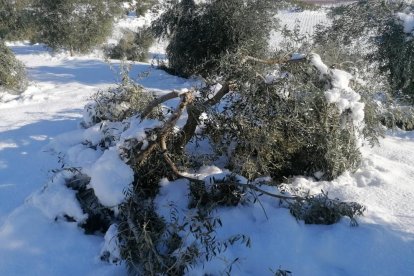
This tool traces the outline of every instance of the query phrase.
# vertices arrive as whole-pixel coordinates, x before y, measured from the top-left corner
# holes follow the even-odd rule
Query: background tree
[[[148,60],[149,54],[149,49],[154,42],[154,39],[151,31],[145,28],[146,29],[141,29],[136,32],[128,31],[124,31],[123,35],[118,44],[106,46],[104,50],[105,54],[108,58],[117,59],[123,59],[144,62]]]
[[[33,0],[0,0],[0,38],[8,40],[36,40],[36,33],[37,31],[32,6]]]
[[[363,0],[335,8],[330,15],[334,21],[331,26],[320,31],[316,38],[317,43],[321,46],[324,58],[334,57],[338,63],[344,62],[351,66],[357,64],[361,67],[361,59],[368,66],[370,71],[378,70],[378,74],[372,78],[374,86],[378,81],[377,76],[384,73],[388,79],[387,84],[392,94],[401,98],[401,92],[410,102],[414,102],[414,43],[412,30],[405,30],[405,18],[413,17],[414,5],[409,1],[386,1]]]
[[[54,50],[61,49],[65,49],[70,51],[72,56],[74,52],[87,52],[93,47],[104,42],[107,36],[111,33],[114,19],[121,11],[119,1],[113,0],[35,0],[34,7],[40,30],[40,40],[45,43]]]
[[[261,56],[265,55],[268,45],[268,37],[274,21],[273,16],[276,1],[262,0],[253,0],[249,1],[237,0],[215,0],[197,3],[193,0],[177,1],[157,20],[153,24],[152,28],[156,37],[165,37],[170,40],[166,50],[169,63],[168,67],[171,72],[183,76],[189,76],[193,74],[199,74],[204,75],[215,72],[222,56],[229,52],[234,52],[242,48],[246,54]]]
[[[19,93],[23,91],[27,86],[26,72],[22,63],[16,59],[13,52],[6,46],[2,40],[0,40],[0,88],[9,92],[15,93]]]

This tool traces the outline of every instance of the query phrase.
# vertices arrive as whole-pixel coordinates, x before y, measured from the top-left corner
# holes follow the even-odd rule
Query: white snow
[[[328,77],[332,87],[325,92],[325,96],[328,103],[332,103],[336,105],[341,113],[342,113],[348,109],[352,112],[351,114],[354,124],[357,125],[363,121],[364,117],[364,103],[360,102],[361,96],[357,93],[349,86],[350,82],[353,78],[351,74],[342,70],[336,69],[330,69],[326,64],[325,65],[318,54],[312,54],[310,62],[315,66],[320,73],[322,79]]]
[[[109,228],[105,234],[104,239],[104,244],[102,247],[100,256],[101,255],[102,256],[105,254],[109,254],[108,259],[109,262],[114,263],[118,263],[121,259],[120,248],[120,244],[117,236],[118,234],[118,227],[116,224],[112,224]]]
[[[91,178],[90,184],[102,205],[109,207],[113,207],[122,203],[125,197],[125,191],[127,191],[134,178],[133,177],[134,175],[132,169],[120,159],[117,149],[113,147],[105,151],[103,155],[94,163],[90,169],[86,170],[86,172]]]
[[[299,26],[300,35],[306,36],[310,36],[314,33],[316,28],[318,24],[325,25],[330,23],[330,21],[326,14],[326,10],[322,9],[316,11],[306,10],[299,12],[291,12],[287,10],[278,11],[276,18],[280,19],[279,20],[279,30],[271,32],[271,36],[269,44],[271,48],[276,48],[284,40],[281,36],[281,29],[286,26],[289,30],[293,31],[295,25]]]
[[[404,32],[408,34],[412,33],[414,29],[414,14],[412,13],[397,13],[397,17],[402,21],[404,28]]]
[[[23,43],[10,43],[17,56],[27,66],[31,85],[22,95],[2,95],[0,102],[0,210],[0,275],[128,275],[124,265],[113,265],[102,262],[99,257],[105,250],[110,253],[110,261],[114,263],[119,256],[116,224],[111,226],[105,236],[85,235],[75,222],[68,222],[61,216],[68,215],[80,222],[86,218],[75,198],[75,193],[64,184],[70,174],[62,173],[52,176],[49,170],[59,168],[61,159],[69,166],[80,167],[92,178],[91,185],[102,204],[111,207],[125,200],[123,192],[133,181],[133,171],[120,157],[116,145],[104,151],[95,147],[105,136],[101,123],[85,130],[79,127],[84,106],[92,94],[113,84],[119,77],[108,64],[94,54],[72,57],[61,54],[51,55],[40,45],[30,45]],[[240,258],[233,265],[231,275],[273,275],[278,268],[290,270],[296,275],[412,275],[414,265],[414,133],[401,131],[387,134],[378,147],[362,147],[363,163],[355,173],[347,172],[333,181],[317,182],[308,178],[296,177],[290,185],[311,190],[315,194],[322,189],[333,197],[362,203],[368,208],[365,216],[358,219],[359,227],[350,227],[348,218],[337,224],[328,226],[307,225],[293,218],[286,209],[280,207],[278,201],[266,196],[259,197],[260,203],[217,209],[212,215],[220,218],[223,224],[215,233],[217,240],[223,240],[234,234],[245,234],[251,238],[251,249],[237,243],[211,261],[191,268],[187,275],[221,275],[235,258]],[[342,110],[351,108],[355,121],[360,121],[363,109],[358,97],[349,87],[350,75],[343,71],[329,68],[314,55],[313,62],[320,72],[332,78],[332,87],[326,93],[327,100]],[[173,182],[164,179],[155,202],[159,214],[170,220],[172,206],[177,209],[182,220],[192,213],[188,208],[188,181],[180,179]],[[149,76],[138,80],[141,84],[161,94],[174,90],[190,88],[194,82],[171,76],[144,63],[134,63],[129,74],[134,77],[148,71]],[[140,121],[137,117],[124,132],[123,127],[107,124],[108,128],[115,127],[112,134],[127,138],[146,139],[145,129],[157,126],[160,122],[149,120]],[[305,31],[316,22],[325,22],[325,12],[284,13],[282,20],[293,20],[297,17],[304,17]],[[214,166],[205,166],[195,175],[208,182],[228,176],[229,172]],[[143,23],[132,20],[124,25],[132,27]],[[262,186],[266,191],[278,193],[276,188]],[[188,236],[187,243],[194,242],[194,237]],[[241,183],[247,183],[245,179],[239,178]],[[119,68],[116,62],[112,68]]]
[[[74,174],[64,171],[55,175],[51,181],[40,191],[31,196],[28,201],[38,208],[51,220],[58,219],[63,219],[65,215],[66,215],[74,219],[78,222],[82,222],[86,220],[87,216],[82,210],[76,199],[75,191],[70,189],[65,186],[65,182],[71,178]]]

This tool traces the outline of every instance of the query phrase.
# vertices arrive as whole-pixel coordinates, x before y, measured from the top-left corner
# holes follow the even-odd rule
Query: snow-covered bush
[[[393,105],[388,108],[381,114],[381,118],[383,125],[391,129],[395,128],[399,128],[405,130],[414,130],[414,107],[410,106]]]
[[[22,93],[27,86],[27,82],[26,73],[24,66],[21,62],[17,60],[13,52],[0,40],[0,89],[5,90],[9,92],[16,93]]]
[[[207,119],[205,131],[215,142],[214,146],[219,153],[228,155],[230,169],[251,179],[258,176],[269,175],[275,178],[281,178],[292,175],[317,175],[326,179],[332,179],[347,170],[355,169],[359,162],[359,143],[365,134],[372,138],[363,128],[380,128],[379,122],[374,120],[371,124],[365,124],[364,100],[358,92],[364,92],[364,86],[354,84],[356,81],[350,73],[337,69],[332,69],[323,63],[318,55],[312,54],[307,59],[303,56],[298,59],[294,57],[271,66],[265,66],[264,75],[258,74],[258,68],[252,65],[253,60],[239,64],[239,75],[243,77],[232,82],[226,105],[206,110]],[[228,70],[232,76],[236,70],[232,67]],[[243,61],[242,55],[235,58]]]
[[[216,72],[221,57],[228,52],[232,52],[242,48],[246,53],[257,56],[264,56],[268,45],[267,39],[273,22],[274,1],[262,0],[245,1],[241,0],[221,0],[205,1],[183,0],[175,3],[153,23],[152,29],[157,37],[165,37],[169,39],[169,44],[166,49],[170,71],[176,74],[187,77],[196,74],[204,75]]]
[[[40,31],[39,39],[50,47],[55,50],[62,49],[69,50],[72,56],[76,52],[87,52],[93,47],[104,42],[107,37],[111,33],[114,18],[121,12],[119,1],[113,0],[107,0],[103,1],[97,0],[34,0],[34,10]]]
[[[137,32],[126,31],[121,39],[117,45],[111,45],[106,47],[104,51],[105,51],[106,56],[112,59],[123,59],[136,61],[140,61],[145,62],[148,58],[148,51],[150,47],[153,43],[154,39],[152,35],[149,30],[145,29]]]

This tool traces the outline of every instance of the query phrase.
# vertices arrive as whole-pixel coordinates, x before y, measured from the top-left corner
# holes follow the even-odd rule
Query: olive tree
[[[371,72],[377,70],[378,74],[372,77],[373,84],[377,83],[379,74],[387,75],[387,84],[393,95],[398,97],[402,95],[413,103],[414,79],[414,60],[413,53],[414,47],[413,30],[409,28],[409,22],[413,20],[414,5],[409,1],[386,1],[361,0],[356,2],[338,7],[332,10],[331,15],[333,22],[331,26],[320,31],[315,40],[327,51],[326,56],[332,56],[332,49],[336,52],[337,58],[341,56],[343,62],[357,62],[363,60]]]
[[[118,1],[114,0],[106,0],[102,1],[94,0],[35,0],[34,8],[40,31],[40,40],[46,44],[54,50],[61,49],[69,50],[72,56],[76,52],[87,52],[93,47],[104,42],[107,37],[111,32],[114,18],[120,11]]]
[[[33,0],[21,0],[17,1],[9,0],[0,0],[0,38],[11,40],[36,40],[36,33],[37,31],[35,18],[33,12],[32,6]]]
[[[20,93],[26,88],[27,84],[26,74],[25,69],[22,63],[17,60],[13,52],[5,45],[3,41],[0,40],[0,88],[13,93]]]

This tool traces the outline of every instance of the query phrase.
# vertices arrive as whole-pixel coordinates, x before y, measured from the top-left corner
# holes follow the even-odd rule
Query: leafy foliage
[[[38,25],[40,29],[40,40],[45,43],[54,50],[63,49],[70,50],[72,55],[75,52],[87,52],[93,47],[105,41],[106,37],[110,34],[114,18],[120,12],[118,0],[107,0],[103,1],[93,0],[34,0],[35,15],[38,21]]]
[[[314,67],[305,58],[300,61],[292,61],[285,64],[273,66],[271,75],[257,77],[258,68],[247,62],[239,64],[238,69],[230,67],[230,75],[240,71],[240,77],[233,85],[233,92],[227,95],[226,106],[205,110],[210,118],[207,123],[206,133],[214,143],[216,150],[228,156],[230,169],[251,179],[258,176],[269,175],[277,179],[292,175],[304,174],[311,175],[317,172],[324,172],[324,179],[331,179],[339,175],[346,170],[356,168],[359,162],[360,154],[358,148],[359,127],[353,123],[350,112],[341,113],[334,104],[328,104],[325,94],[326,87],[330,82],[329,78],[324,79]],[[374,120],[372,127],[375,129],[381,126]],[[208,94],[211,89],[206,89],[204,93]],[[235,59],[242,60],[241,56]]]
[[[35,18],[33,13],[32,4],[33,0],[21,0],[17,1],[7,0],[0,0],[0,38],[8,40],[28,40],[35,41],[37,37],[37,27]]]
[[[405,33],[402,22],[398,17],[398,13],[408,13],[414,11],[414,6],[407,1],[382,1],[363,0],[335,8],[330,14],[333,19],[333,23],[331,27],[322,29],[317,36],[316,39],[322,48],[334,50],[342,57],[342,61],[349,61],[354,62],[359,59],[362,59],[372,67],[378,68],[379,72],[387,74],[389,87],[394,95],[400,98],[400,92],[411,101],[413,96],[413,60],[412,56],[413,50],[413,43],[412,34]]]
[[[19,93],[23,91],[27,87],[27,83],[26,74],[24,66],[21,62],[17,60],[13,53],[8,47],[4,45],[3,41],[0,40],[0,87],[10,92],[15,93]]]
[[[304,200],[299,200],[290,204],[289,208],[292,215],[298,219],[303,221],[307,224],[323,224],[328,225],[336,223],[344,216],[351,218],[351,226],[358,226],[355,216],[361,216],[365,210],[365,207],[355,202],[342,202],[338,199],[330,199],[327,194],[323,193],[313,196],[306,196]]]
[[[215,233],[216,228],[221,227],[222,223],[219,218],[212,216],[213,209],[220,205],[198,205],[187,214],[184,219],[173,202],[169,203],[170,213],[170,219],[160,217],[156,211],[152,196],[148,194],[147,183],[140,182],[135,184],[133,189],[127,193],[128,201],[121,205],[119,222],[120,228],[118,237],[123,243],[121,254],[128,266],[131,274],[156,275],[160,273],[171,275],[183,275],[186,270],[201,260],[211,260],[235,243],[241,243],[250,246],[250,239],[244,235],[235,235],[223,240],[217,240]],[[199,200],[199,194],[193,189],[191,193],[192,203]],[[146,175],[148,181],[154,175],[154,166]],[[227,268],[231,271],[231,265]]]
[[[390,84],[394,91],[401,91],[404,95],[408,97],[411,102],[414,102],[414,35],[409,35],[404,32],[404,28],[400,22],[396,22],[396,20],[390,20],[387,25],[383,27],[380,40],[378,42],[378,50],[375,56],[382,64],[380,68],[382,72],[388,73]],[[412,9],[414,12],[414,4]]]
[[[145,93],[143,87],[130,80],[128,76],[128,69],[124,67],[121,71],[122,81],[115,87],[110,88],[106,90],[101,90],[92,96],[92,102],[85,107],[84,116],[84,122],[87,127],[103,121],[121,121],[129,117],[142,111],[153,97],[150,93]]]

